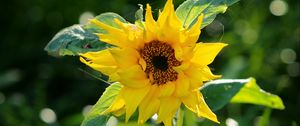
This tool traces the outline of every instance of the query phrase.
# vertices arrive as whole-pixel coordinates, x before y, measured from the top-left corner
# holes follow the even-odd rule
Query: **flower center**
[[[139,50],[140,56],[144,59],[146,63],[146,67],[145,72],[146,73],[148,78],[150,78],[150,82],[153,84],[157,84],[160,85],[165,84],[169,81],[175,81],[177,78],[178,73],[174,70],[171,68],[181,65],[181,62],[176,59],[175,56],[174,50],[169,44],[160,42],[158,41],[152,41],[150,42],[145,44],[144,47]]]
[[[168,59],[166,57],[162,56],[154,56],[152,59],[152,63],[155,69],[156,68],[160,70],[165,71],[168,69]]]

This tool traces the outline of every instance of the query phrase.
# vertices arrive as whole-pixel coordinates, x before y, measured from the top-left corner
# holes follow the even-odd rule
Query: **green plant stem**
[[[183,125],[184,111],[182,107],[180,107],[178,113],[177,122],[177,126],[182,126]]]
[[[258,124],[258,126],[265,126],[269,123],[269,119],[272,111],[272,109],[268,107],[266,108],[265,109],[262,116],[259,121]]]

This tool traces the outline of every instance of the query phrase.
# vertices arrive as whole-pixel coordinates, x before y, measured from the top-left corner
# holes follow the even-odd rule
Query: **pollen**
[[[176,81],[178,73],[172,68],[181,65],[181,62],[176,59],[174,50],[169,44],[158,41],[152,41],[143,45],[145,46],[143,47],[139,50],[140,56],[144,59],[146,63],[146,67],[145,72],[148,78],[150,78],[150,82],[153,84],[161,85],[165,84],[169,81]]]

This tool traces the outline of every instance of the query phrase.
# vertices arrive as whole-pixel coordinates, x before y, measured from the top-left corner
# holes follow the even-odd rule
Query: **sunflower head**
[[[109,108],[101,114],[112,113],[119,115],[126,114],[126,121],[128,121],[131,115],[138,109],[139,113],[138,123],[143,123],[155,114],[158,114],[157,122],[162,122],[166,125],[171,125],[172,119],[174,115],[180,106],[182,104],[199,116],[218,122],[216,115],[211,111],[205,102],[199,89],[203,84],[203,82],[221,77],[212,74],[208,66],[219,52],[227,44],[219,43],[197,43],[203,18],[203,14],[199,15],[197,22],[188,27],[183,27],[183,23],[177,18],[172,1],[173,0],[167,0],[164,9],[159,15],[157,20],[153,19],[151,7],[147,5],[145,17],[145,21],[140,25],[128,23],[124,23],[116,19],[115,22],[120,28],[113,27],[95,19],[90,21],[99,27],[106,30],[107,33],[97,34],[101,41],[114,45],[115,47],[97,52],[89,52],[81,55],[80,60],[91,67],[109,76],[110,81],[119,81],[123,86],[117,97]]]

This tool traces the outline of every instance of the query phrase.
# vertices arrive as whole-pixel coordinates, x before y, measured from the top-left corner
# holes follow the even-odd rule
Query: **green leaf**
[[[138,4],[139,8],[136,12],[135,15],[136,22],[137,21],[143,21],[144,17],[143,18],[143,13],[144,9],[143,11],[143,5],[142,4]]]
[[[185,108],[184,111],[185,112],[183,126],[198,126],[197,123],[198,118],[196,114],[188,109]]]
[[[57,33],[44,49],[46,51],[51,55],[56,56],[75,55],[79,55],[79,53],[83,53],[91,51],[96,51],[104,49],[108,47],[109,47],[109,45],[105,43],[99,41],[98,37],[90,32],[86,31],[82,26],[78,25],[74,25],[64,29]]]
[[[110,117],[110,115],[100,115],[100,113],[101,113],[109,107],[112,103],[115,98],[119,93],[120,89],[121,91],[122,85],[119,83],[117,82],[110,85],[110,86],[106,88],[105,92],[103,94],[97,102],[92,108],[89,112],[85,117],[84,121],[82,122],[81,126],[99,126],[106,125],[107,122]]]
[[[246,83],[250,80],[248,79],[219,79],[221,80],[217,80],[211,81],[205,84],[201,89],[201,91],[204,97],[206,102],[213,111],[219,110],[220,109],[230,102],[230,101],[232,98],[244,85]]]
[[[183,26],[185,27],[189,27],[193,25],[197,20],[198,16],[202,13],[204,14],[204,18],[203,21],[201,28],[203,28],[212,22],[215,18],[217,14],[221,13],[225,13],[225,12],[229,6],[239,1],[240,0],[187,0],[181,4],[176,10],[176,13],[179,19],[183,22]]]
[[[139,5],[139,9],[136,11],[135,16],[135,21],[136,19],[135,24],[141,27],[145,27],[143,25],[143,18],[144,20],[143,14],[144,10],[143,9],[143,5],[141,4],[137,4]]]
[[[281,99],[281,98],[276,95],[272,94],[269,93],[263,90],[256,84],[256,80],[254,78],[250,78],[250,81],[244,86],[241,89],[231,100],[231,102],[236,103],[248,103],[260,105],[267,106],[271,108],[277,109],[281,109],[281,110],[285,108]]]
[[[153,126],[153,124],[143,123],[145,124],[138,125],[137,122],[130,122],[126,123],[122,122],[119,122],[117,126]]]
[[[106,31],[100,28],[94,24],[89,23],[83,26],[79,25],[74,25],[66,28],[57,33],[53,38],[47,45],[44,49],[51,55],[56,56],[75,55],[79,55],[80,53],[84,53],[94,51],[98,51],[111,47],[112,45],[105,43],[100,41],[98,36],[93,33],[106,33]],[[109,13],[104,13],[97,16],[94,18],[104,23],[113,27],[120,28],[115,22],[114,19],[117,19],[123,22],[127,22],[119,15],[114,13],[108,12]]]
[[[201,91],[207,103],[213,111],[220,109],[230,102],[237,103],[248,103],[266,106],[276,109],[284,109],[284,106],[281,99],[277,96],[266,92],[261,89],[256,83],[254,78],[250,78],[248,79],[223,79],[207,82],[201,89]]]

